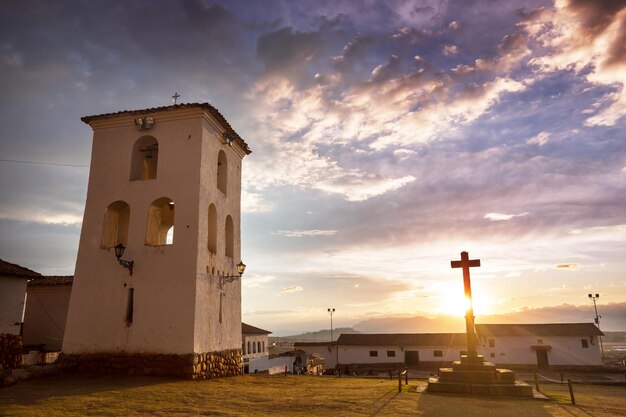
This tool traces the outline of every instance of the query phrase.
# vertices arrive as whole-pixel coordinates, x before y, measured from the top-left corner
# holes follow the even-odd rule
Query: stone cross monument
[[[459,361],[454,361],[450,367],[440,368],[438,376],[429,377],[427,393],[457,393],[477,395],[508,396],[533,397],[532,387],[522,381],[516,380],[514,371],[497,368],[495,364],[490,362],[485,362],[482,355],[478,355],[474,323],[474,319],[471,294],[470,267],[480,267],[480,259],[470,260],[467,252],[463,251],[461,255],[461,261],[451,261],[451,268],[462,268],[463,272],[465,295],[470,303],[466,311],[467,354],[461,356]]]
[[[463,273],[464,291],[469,304],[467,309],[465,318],[466,322],[467,352],[467,357],[469,361],[477,359],[476,342],[473,308],[471,290],[470,274],[469,267],[480,267],[480,259],[471,260],[469,259],[468,252],[464,251],[461,254],[461,261],[451,261],[451,268],[462,268]]]

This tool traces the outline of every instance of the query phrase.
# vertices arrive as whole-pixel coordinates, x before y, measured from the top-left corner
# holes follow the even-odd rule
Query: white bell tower
[[[171,106],[90,116],[81,119],[93,129],[93,145],[88,190],[75,273],[63,345],[64,361],[89,371],[137,374],[179,375],[196,378],[239,374],[241,365],[241,270],[240,217],[242,161],[251,150],[217,110],[207,103]]]

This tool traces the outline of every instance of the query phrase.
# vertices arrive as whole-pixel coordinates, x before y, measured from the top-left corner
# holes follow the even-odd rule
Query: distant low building
[[[297,368],[306,367],[310,360],[314,359],[318,362],[322,361],[324,369],[330,369],[335,368],[337,361],[337,342],[294,342],[294,349],[295,353],[294,364],[295,372],[297,372]]]
[[[5,334],[20,335],[24,310],[26,292],[28,280],[41,277],[41,274],[24,267],[0,259],[0,334]]]
[[[377,364],[415,366],[426,363],[435,365],[460,359],[460,355],[465,352],[466,339],[465,334],[453,333],[416,333],[412,334],[341,334],[337,342],[338,348],[338,360],[341,365],[353,365],[364,366]]]
[[[551,324],[476,324],[476,331],[486,360],[505,365],[535,365],[540,368],[547,368],[551,366],[597,366],[602,365],[602,354],[599,339],[604,334],[592,323],[553,323]]]
[[[552,324],[476,324],[476,330],[479,342],[478,352],[484,355],[485,359],[500,365],[511,366],[554,367],[599,366],[603,363],[599,340],[603,333],[592,323],[554,323]],[[432,333],[424,334],[341,334],[336,343],[312,343],[302,342],[294,344],[294,348],[302,363],[315,355],[325,358],[325,369],[334,368],[338,362],[343,367],[396,367],[400,366],[415,367],[419,366],[436,368],[460,359],[461,355],[466,353],[466,337],[464,333]]]
[[[243,373],[253,373],[266,371],[270,368],[268,352],[268,336],[271,332],[247,324],[242,322],[241,326],[242,332]]]
[[[37,347],[44,351],[61,351],[73,280],[73,276],[43,276],[29,281],[27,288],[28,298],[27,298],[24,322],[23,342],[25,346]]]

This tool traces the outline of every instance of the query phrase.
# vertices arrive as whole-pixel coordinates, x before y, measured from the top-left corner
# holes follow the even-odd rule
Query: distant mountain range
[[[463,317],[439,316],[432,318],[418,316],[400,318],[396,317],[386,318],[375,318],[364,320],[352,326],[355,330],[365,333],[410,333],[414,332],[423,333],[458,332],[465,332],[465,322]],[[476,316],[476,323],[480,324],[495,323],[509,324],[520,323],[556,323],[593,322],[595,317],[593,306],[577,306],[564,304],[559,306],[523,310],[505,314],[487,315]],[[600,326],[602,330],[611,331],[626,331],[626,302],[621,303],[612,303],[599,306]]]

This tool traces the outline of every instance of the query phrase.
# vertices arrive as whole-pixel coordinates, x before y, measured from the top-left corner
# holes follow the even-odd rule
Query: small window
[[[396,356],[396,352],[393,350],[388,350],[387,353],[387,357],[394,357]]]
[[[493,339],[489,339],[488,343],[491,348],[495,347],[495,340]]]
[[[370,351],[369,352],[369,356],[372,357],[378,357],[378,351],[374,350]]]
[[[134,291],[133,287],[128,289],[127,298],[126,315],[125,317],[126,325],[130,327],[133,321],[134,307]]]
[[[537,339],[537,343],[539,344],[543,344],[543,340],[541,339]]]
[[[433,355],[435,357],[443,357],[443,353],[442,350],[434,350]]]
[[[251,346],[251,342],[249,340],[247,343],[247,354],[251,354],[252,352]]]
[[[221,149],[218,155],[217,170],[217,188],[221,191],[226,195],[227,193],[227,160],[225,152]]]
[[[233,221],[230,215],[226,217],[225,228],[225,256],[232,258],[234,257],[234,226]]]
[[[497,355],[493,352],[491,352],[490,355],[491,358],[495,358],[496,356]]]
[[[589,347],[588,340],[586,339],[581,339],[581,344],[582,348],[587,348]]]
[[[217,252],[217,234],[218,236],[217,229],[218,229],[217,224],[217,213],[216,208],[214,204],[210,204],[208,211],[208,237],[207,235],[208,240],[207,245],[209,252],[216,254]]]
[[[259,342],[261,341],[257,342],[257,351],[258,353],[262,353],[261,346],[261,342]]]

